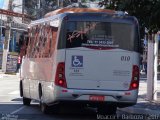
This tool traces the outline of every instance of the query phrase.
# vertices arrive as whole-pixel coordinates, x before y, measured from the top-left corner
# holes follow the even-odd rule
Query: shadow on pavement
[[[145,101],[147,101],[147,93],[139,95],[138,94],[138,98],[143,99]],[[157,92],[157,101],[154,101],[160,104],[160,92]]]
[[[141,102],[139,102],[134,106],[137,107],[153,110],[159,110],[160,106],[160,92],[157,93],[158,99],[157,101],[148,101],[147,98],[146,94],[139,95],[138,98],[139,98]]]
[[[88,109],[78,109],[80,108],[74,109],[68,108],[65,112],[58,114],[49,114],[47,115],[42,113],[40,110],[39,104],[35,103],[34,103],[29,106],[25,106],[21,103],[0,103],[0,120],[8,120],[12,119],[19,120],[17,119],[34,120],[67,120],[96,120],[96,112],[92,110]],[[15,101],[20,101],[23,99],[19,99],[20,98],[16,99],[12,99]]]
[[[16,99],[12,99],[11,101],[22,101],[22,98],[14,98]]]

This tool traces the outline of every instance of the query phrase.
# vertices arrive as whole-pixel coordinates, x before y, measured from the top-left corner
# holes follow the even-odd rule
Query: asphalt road
[[[100,116],[97,115],[95,110],[90,108],[82,109],[73,109],[69,108],[64,112],[61,114],[54,115],[56,114],[54,114],[46,115],[41,112],[39,107],[39,103],[33,102],[32,101],[31,106],[24,106],[22,103],[22,99],[19,95],[19,77],[16,75],[4,75],[0,74],[0,120],[41,120],[90,120],[105,119],[110,120],[115,119],[114,116],[113,116],[106,118],[106,116]],[[119,111],[117,112],[117,116],[122,116],[118,119],[120,120],[124,120],[124,118],[122,119],[123,114],[124,115],[128,115],[126,113]]]

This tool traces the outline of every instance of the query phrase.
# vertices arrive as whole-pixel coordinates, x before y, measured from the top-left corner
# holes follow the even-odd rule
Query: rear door
[[[129,88],[130,83],[132,74],[132,55],[130,52],[120,51],[107,51],[87,50],[77,50],[73,49],[75,50],[67,50],[66,53],[66,76],[67,84],[68,88],[87,89],[95,89],[114,90],[128,90]]]

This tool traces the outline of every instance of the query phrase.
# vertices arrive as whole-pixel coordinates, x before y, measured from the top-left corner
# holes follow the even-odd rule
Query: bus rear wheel
[[[20,94],[21,97],[23,97],[23,84],[21,79],[19,86]]]
[[[23,97],[23,105],[25,105],[29,106],[31,102],[31,99]]]
[[[50,107],[45,103],[44,103],[43,99],[42,95],[43,97],[42,91],[42,87],[40,83],[39,86],[39,95],[40,103],[40,107],[41,111],[45,114],[49,114],[50,112]]]
[[[41,101],[40,102],[40,107],[41,111],[45,114],[49,114],[50,112],[50,107],[46,104]]]

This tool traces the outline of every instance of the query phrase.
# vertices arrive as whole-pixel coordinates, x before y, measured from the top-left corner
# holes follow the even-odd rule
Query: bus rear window
[[[128,50],[134,50],[135,34],[135,28],[133,24],[120,23],[102,22],[69,22],[67,23],[66,36],[66,46],[67,48],[84,47],[91,47],[89,46],[98,47],[103,47],[118,48]]]

